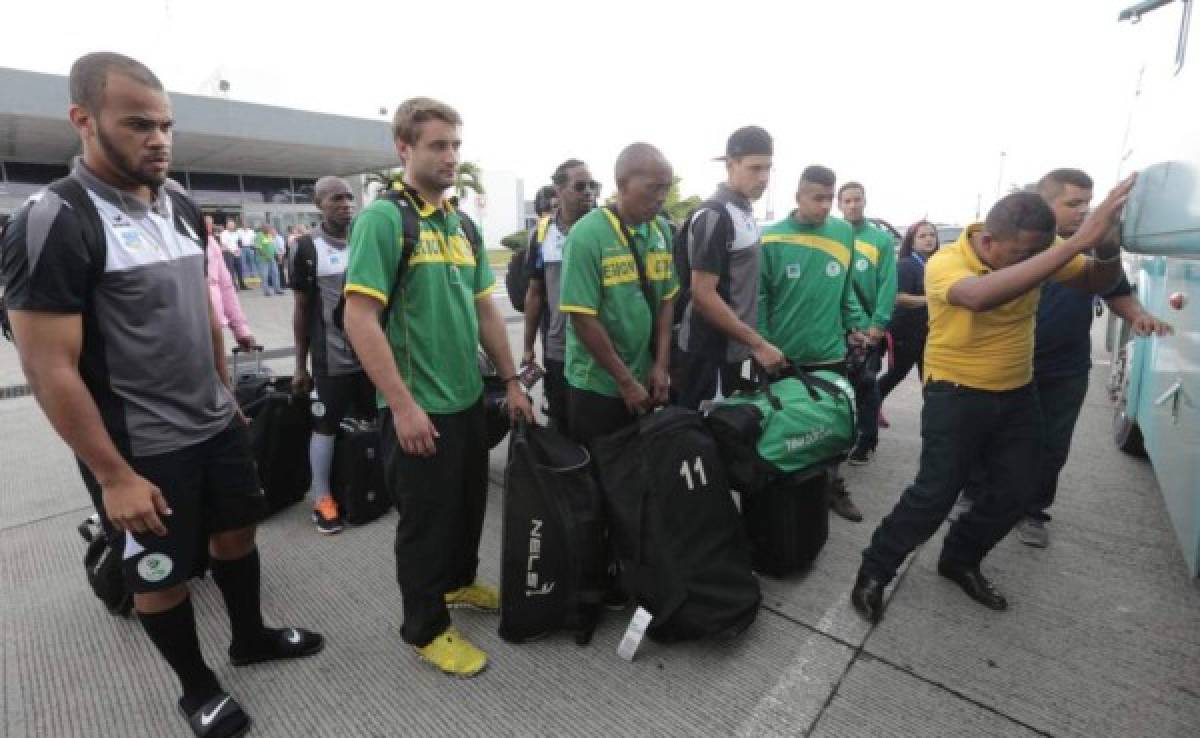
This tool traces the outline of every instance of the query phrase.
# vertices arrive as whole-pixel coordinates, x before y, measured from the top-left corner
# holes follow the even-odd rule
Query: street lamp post
[[[999,154],[999,169],[996,188],[996,199],[998,200],[1002,195],[1002,184],[1006,158],[1006,152],[1002,150]]]

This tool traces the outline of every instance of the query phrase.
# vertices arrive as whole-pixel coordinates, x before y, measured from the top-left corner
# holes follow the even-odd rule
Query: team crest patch
[[[859,272],[863,272],[867,271],[869,265],[867,259],[857,259],[856,262],[855,267]]]
[[[142,246],[142,240],[139,233],[135,228],[129,227],[125,227],[117,230],[120,237],[125,248],[131,250],[139,250]]]
[[[830,261],[824,270],[828,277],[834,278],[839,276],[842,271],[841,265],[837,262]]]
[[[149,553],[138,562],[137,569],[139,576],[148,583],[157,583],[167,578],[173,570],[173,563],[170,557],[161,553]]]
[[[786,274],[787,278],[792,279],[800,278],[802,274],[802,267],[798,264],[788,264],[786,267]]]

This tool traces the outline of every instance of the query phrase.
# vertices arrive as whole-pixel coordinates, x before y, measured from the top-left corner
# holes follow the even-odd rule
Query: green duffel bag
[[[855,393],[847,379],[833,371],[819,370],[811,372],[796,370],[796,374],[770,383],[763,381],[755,392],[737,394],[718,403],[707,416],[707,422],[718,443],[733,487],[742,492],[752,493],[761,489],[773,479],[819,465],[843,460],[853,444],[856,432]]]

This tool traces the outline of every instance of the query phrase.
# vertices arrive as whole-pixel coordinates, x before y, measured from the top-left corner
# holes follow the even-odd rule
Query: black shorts
[[[151,533],[129,534],[113,537],[115,547],[122,557],[125,582],[130,591],[137,593],[163,590],[179,584],[202,571],[207,562],[207,543],[211,534],[253,526],[266,516],[267,504],[258,479],[247,428],[236,417],[228,427],[210,439],[179,450],[157,455],[127,459],[135,472],[158,486],[173,514],[162,518],[168,532],[163,538]],[[91,473],[81,464],[85,483],[107,531],[113,530],[103,509],[101,488]]]
[[[338,375],[316,374],[314,378],[319,398],[324,407],[324,415],[314,418],[314,430],[323,435],[335,435],[342,419],[349,416],[360,419],[373,419],[377,414],[375,389],[364,370],[350,374]]]

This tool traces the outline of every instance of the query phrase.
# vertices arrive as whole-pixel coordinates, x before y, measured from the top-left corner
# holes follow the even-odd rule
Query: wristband
[[[1101,256],[1097,250],[1093,258],[1098,264],[1110,264],[1119,261],[1121,257],[1121,249],[1116,249],[1112,255],[1108,257]]]
[[[502,382],[506,384],[512,382],[519,381],[519,375],[513,375],[508,377],[502,378]]]

